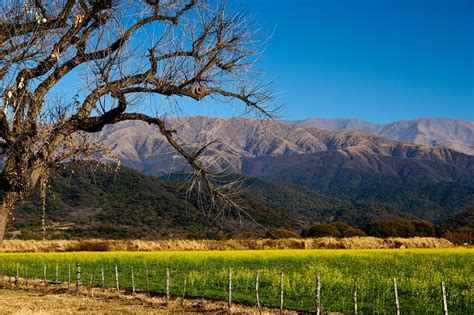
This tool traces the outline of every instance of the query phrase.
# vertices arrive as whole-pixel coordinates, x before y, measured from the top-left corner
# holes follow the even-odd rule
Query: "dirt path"
[[[71,293],[64,289],[46,289],[39,287],[31,287],[27,288],[0,288],[0,314],[7,314],[228,314],[228,309],[225,302],[204,300],[205,299],[186,299],[183,304],[181,299],[172,300],[167,306],[163,297],[150,297],[140,294],[134,296],[96,289],[88,290],[79,294]],[[239,305],[233,305],[231,314],[259,314],[259,309]],[[279,314],[276,310],[265,309],[260,314]],[[293,312],[284,312],[284,314],[296,314]]]

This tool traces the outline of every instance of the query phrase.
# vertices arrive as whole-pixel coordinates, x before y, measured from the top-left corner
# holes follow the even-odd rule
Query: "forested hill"
[[[193,196],[187,199],[180,182],[173,175],[170,181],[161,180],[126,168],[116,171],[111,167],[94,167],[88,166],[76,167],[73,171],[68,165],[53,177],[47,197],[46,207],[47,237],[64,238],[77,237],[126,238],[141,238],[146,239],[178,237],[183,238],[208,238],[258,236],[263,236],[269,228],[279,227],[297,232],[315,223],[342,221],[362,227],[375,220],[410,219],[419,219],[418,215],[375,202],[359,203],[319,194],[309,189],[291,184],[278,183],[254,178],[246,178],[243,184],[245,189],[240,198],[243,211],[239,213],[233,210],[226,211],[225,215],[216,219],[216,213],[206,214],[208,209],[197,206]],[[23,238],[41,238],[41,207],[37,193],[20,204],[9,227],[9,231],[21,231]],[[434,199],[435,191],[428,198]],[[465,202],[460,207],[469,204]]]

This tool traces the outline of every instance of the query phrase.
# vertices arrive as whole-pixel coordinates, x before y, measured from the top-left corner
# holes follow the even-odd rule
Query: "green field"
[[[251,304],[255,304],[255,272],[260,270],[260,297],[263,305],[279,306],[280,272],[284,271],[284,307],[305,310],[314,310],[315,275],[319,272],[322,282],[321,301],[323,310],[349,313],[353,310],[352,297],[354,278],[358,281],[358,308],[363,313],[390,314],[394,312],[393,277],[397,277],[401,314],[442,314],[440,282],[445,281],[448,292],[448,307],[451,314],[474,314],[474,251],[470,249],[399,249],[395,250],[299,250],[162,252],[96,252],[0,254],[3,273],[14,277],[16,262],[20,267],[20,277],[24,277],[25,267],[28,266],[28,278],[43,279],[43,267],[47,264],[47,278],[54,281],[57,263],[60,281],[67,281],[68,264],[72,266],[74,277],[76,261],[81,263],[83,282],[88,283],[92,273],[95,285],[101,284],[101,268],[104,268],[107,287],[115,288],[114,267],[118,266],[121,288],[131,289],[130,269],[134,267],[136,288],[143,291],[146,287],[144,269],[148,269],[149,290],[153,292],[164,293],[166,268],[170,269],[171,281],[171,294],[179,296],[182,291],[184,277],[187,277],[187,291],[189,295],[221,299],[225,299],[227,295],[227,269],[232,268],[233,300]]]

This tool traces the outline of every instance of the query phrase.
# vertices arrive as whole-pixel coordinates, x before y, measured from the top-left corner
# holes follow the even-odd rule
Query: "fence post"
[[[115,266],[115,272],[116,288],[117,292],[119,292],[119,281],[118,268],[116,264]]]
[[[283,311],[284,301],[284,273],[283,270],[280,274],[280,313],[281,315]]]
[[[170,299],[170,272],[168,267],[166,270],[166,302],[169,303]]]
[[[353,295],[354,311],[354,315],[356,315],[358,314],[357,301],[357,278],[354,278],[354,284]]]
[[[68,267],[68,281],[67,286],[68,290],[70,289],[71,279],[71,265],[69,262]]]
[[[316,275],[316,290],[315,294],[316,300],[315,299],[316,309],[316,315],[321,315],[321,285],[320,276],[318,272]]]
[[[25,286],[28,287],[28,265],[25,265]]]
[[[131,272],[132,288],[132,293],[135,295],[136,294],[135,289],[134,272],[134,269],[132,265],[131,267]]]
[[[228,282],[228,306],[229,310],[231,309],[232,299],[232,270],[230,267],[228,270],[228,280],[227,278]]]
[[[93,273],[91,273],[90,276],[89,289],[92,289],[93,283]]]
[[[257,269],[256,274],[255,283],[256,297],[256,301],[257,307],[260,311],[261,307],[259,297],[259,272]]]
[[[2,287],[4,284],[4,282],[3,275],[4,277],[3,272],[3,262],[0,266],[0,279]]]
[[[102,265],[101,270],[101,277],[102,289],[105,289],[105,279],[104,268]]]
[[[47,266],[48,265],[44,264],[44,270],[43,268],[44,278],[44,285],[47,286]]]
[[[400,315],[400,310],[398,294],[397,279],[395,278],[393,278],[394,294],[396,310],[396,315]]]
[[[15,282],[15,286],[18,286],[19,284],[19,264],[17,261],[16,265],[16,269]]]
[[[56,270],[55,274],[54,281],[57,285],[59,277],[59,268],[58,264],[56,264],[56,268],[55,272]]]
[[[186,293],[187,277],[187,275],[184,276],[183,287],[182,298],[181,305],[185,304],[184,303],[184,301]]]
[[[448,315],[448,310],[447,301],[446,290],[445,283],[443,282],[441,282],[442,299],[443,303],[443,313],[444,315]]]
[[[77,263],[76,266],[77,267],[76,272],[76,291],[79,292],[81,288],[81,268],[80,263]]]

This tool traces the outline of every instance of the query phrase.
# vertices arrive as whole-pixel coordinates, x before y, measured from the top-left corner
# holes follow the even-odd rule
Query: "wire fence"
[[[68,290],[83,290],[89,287],[112,289],[133,294],[140,293],[163,296],[167,299],[178,298],[200,297],[228,301],[229,307],[236,302],[259,307],[273,307],[277,308],[310,311],[320,314],[327,311],[358,314],[372,313],[383,314],[403,313],[418,314],[424,313],[437,314],[448,314],[449,304],[449,283],[442,282],[435,287],[419,283],[417,292],[412,290],[412,285],[405,280],[380,277],[373,275],[362,278],[342,279],[331,278],[315,273],[310,276],[306,273],[296,272],[276,268],[272,269],[223,268],[217,269],[184,271],[172,266],[164,268],[151,264],[147,265],[140,264],[132,265],[116,264],[76,263],[60,261],[51,263],[34,262],[26,264],[3,260],[0,265],[0,285],[13,287],[17,285],[28,286],[35,280],[36,285],[50,286],[67,284]],[[468,314],[473,302],[469,299],[460,303],[451,303],[450,314]]]

